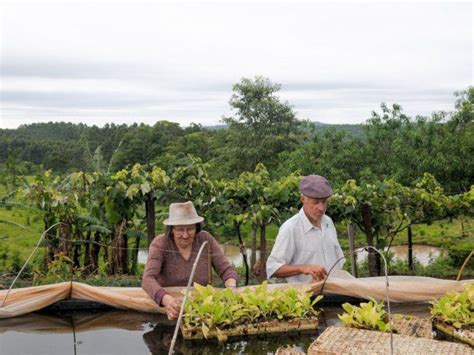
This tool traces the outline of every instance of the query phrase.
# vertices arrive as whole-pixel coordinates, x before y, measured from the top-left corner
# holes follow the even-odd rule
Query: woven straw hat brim
[[[168,218],[163,221],[163,224],[169,226],[183,225],[187,225],[199,223],[204,221],[204,218],[199,216],[195,217],[189,218],[173,219]]]

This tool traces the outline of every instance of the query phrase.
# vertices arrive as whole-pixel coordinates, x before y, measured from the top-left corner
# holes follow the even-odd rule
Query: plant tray
[[[450,324],[445,323],[438,320],[434,320],[433,325],[435,329],[441,333],[449,338],[453,338],[469,345],[474,348],[474,327],[471,327],[459,329],[456,328]]]
[[[275,320],[241,325],[230,328],[221,330],[221,334],[231,337],[253,335],[279,333],[296,332],[317,329],[319,323],[317,319],[294,319],[296,320],[282,321]],[[181,331],[184,339],[192,340],[195,339],[203,339],[205,338],[200,328],[185,328],[181,324]],[[210,330],[208,334],[207,338],[217,338],[218,334],[216,330]]]
[[[431,339],[433,338],[432,325],[431,319],[412,316],[408,316],[400,314],[394,314],[392,320],[391,324],[393,329],[397,331],[398,334],[424,338]]]
[[[344,327],[337,327],[331,326],[324,331],[310,346],[307,353],[309,355],[324,354],[329,355],[344,354],[390,354],[390,334],[382,332]],[[474,350],[465,344],[434,340],[403,335],[393,334],[393,346],[394,354],[459,354],[474,354]]]
[[[288,345],[289,346],[280,347],[275,351],[275,355],[306,355],[306,353],[299,350],[293,347],[291,347]]]

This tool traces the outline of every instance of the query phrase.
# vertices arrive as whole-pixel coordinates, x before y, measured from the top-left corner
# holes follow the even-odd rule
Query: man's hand
[[[169,295],[164,295],[161,302],[164,305],[168,319],[171,320],[175,319],[178,317],[180,310],[180,305],[178,301],[173,297]]]
[[[324,279],[326,277],[327,273],[326,269],[322,266],[315,264],[310,264],[306,265],[301,265],[301,273],[304,274],[309,275],[316,281]]]

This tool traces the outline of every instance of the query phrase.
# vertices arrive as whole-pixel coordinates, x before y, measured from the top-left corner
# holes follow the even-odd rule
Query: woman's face
[[[176,243],[178,247],[186,249],[186,248],[191,247],[196,234],[196,227],[195,223],[190,225],[179,225],[173,226],[173,232],[175,243]]]

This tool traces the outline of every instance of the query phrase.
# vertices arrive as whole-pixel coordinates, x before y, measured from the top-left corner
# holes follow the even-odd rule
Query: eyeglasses
[[[188,235],[196,232],[196,228],[195,226],[192,226],[188,227],[175,227],[173,228],[173,232],[177,235],[184,235],[184,234],[186,231]]]

